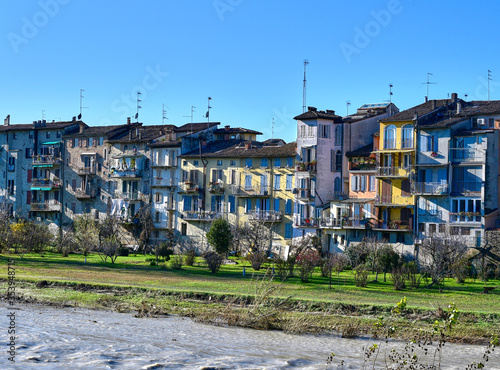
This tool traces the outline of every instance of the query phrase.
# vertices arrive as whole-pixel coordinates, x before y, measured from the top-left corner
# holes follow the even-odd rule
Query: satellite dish
[[[82,117],[82,114],[80,113],[78,116],[79,121]]]

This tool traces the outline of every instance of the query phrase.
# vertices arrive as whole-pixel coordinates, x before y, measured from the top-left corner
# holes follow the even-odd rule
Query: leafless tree
[[[441,292],[441,285],[445,278],[453,275],[458,262],[464,259],[468,250],[465,239],[461,236],[448,233],[441,233],[439,234],[435,234],[423,240],[423,242],[420,248],[424,260],[424,264],[430,275],[432,280],[428,287],[430,287],[437,284]]]
[[[152,213],[152,205],[150,204],[142,203],[140,207],[133,217],[134,222],[132,226],[132,233],[139,247],[139,251],[146,253],[148,252],[148,242],[154,229],[154,223]]]
[[[0,203],[0,251],[8,248],[12,244],[8,241],[11,237],[11,230],[10,226],[13,220],[12,213],[12,209],[11,204],[5,200],[1,200]]]
[[[253,219],[255,220],[250,220],[243,225],[235,227],[235,234],[233,237],[241,251],[246,251],[248,260],[250,261],[254,269],[259,270],[262,264],[267,261],[267,258],[271,248],[272,234],[272,228],[275,223],[272,219],[271,221],[262,219]]]
[[[488,265],[496,266],[497,270],[500,266],[500,229],[493,230],[486,230],[485,235],[483,241],[480,246],[476,246],[475,248],[478,252],[476,259],[478,260],[482,279],[486,281],[487,277]]]

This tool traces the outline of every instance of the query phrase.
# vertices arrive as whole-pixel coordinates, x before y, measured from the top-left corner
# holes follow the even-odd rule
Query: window
[[[342,143],[342,127],[341,125],[337,125],[335,128],[335,145],[341,145]]]
[[[330,151],[330,160],[331,168],[331,172],[334,172],[335,170],[335,158],[334,151],[332,148]]]
[[[281,167],[281,158],[275,158],[274,161],[274,166],[277,167]]]
[[[336,153],[335,160],[335,165],[336,171],[341,171],[342,163],[342,153],[339,149]]]
[[[341,179],[340,177],[336,177],[334,181],[334,191],[336,192],[340,192],[341,190]]]
[[[25,153],[25,157],[28,158],[32,158],[33,156],[33,148],[26,148]]]
[[[235,196],[231,195],[229,195],[228,198],[229,208],[229,212],[231,213],[235,213]]]
[[[384,128],[384,148],[387,149],[392,149],[396,148],[396,126],[394,125],[390,125]]]
[[[199,161],[198,160],[194,160],[193,163],[194,166],[198,166],[199,165]]]
[[[364,175],[360,176],[360,191],[364,192],[365,190],[366,192],[366,177],[367,176]]]
[[[187,236],[187,223],[182,223],[181,226],[181,235],[185,236],[186,234]]]
[[[252,209],[252,199],[248,198],[246,199],[245,200],[245,213],[249,213]]]
[[[63,137],[62,136],[62,133],[59,131],[56,132],[56,137],[59,138]]]
[[[293,167],[294,160],[293,157],[288,157],[287,160],[287,167]]]
[[[307,136],[305,134],[305,125],[302,125],[299,127],[300,129],[299,137],[303,137]]]
[[[292,237],[292,224],[290,223],[286,223],[285,226],[285,239],[291,239]]]
[[[436,233],[436,224],[429,224],[429,234],[431,234],[431,235]]]
[[[98,141],[99,139],[99,146],[102,146],[104,143],[104,137],[99,137]]]
[[[403,155],[403,168],[408,169],[411,167],[412,163],[412,158],[411,154],[407,153]]]
[[[418,231],[421,232],[425,232],[425,223],[419,223],[418,226]]]
[[[236,165],[236,161],[234,160],[230,160],[230,164],[231,166],[235,166]]]
[[[15,160],[16,158],[11,156],[11,157],[8,158],[8,171],[15,171]]]
[[[252,188],[252,175],[245,175],[245,190],[251,190]]]
[[[221,169],[212,169],[212,176],[211,180],[213,183],[218,182],[222,182],[223,180],[223,170]]]
[[[314,137],[314,127],[312,126],[307,126],[308,130],[307,128],[308,132],[308,137]]]
[[[324,138],[330,138],[330,125],[319,124],[319,137]]]
[[[163,201],[163,194],[159,192],[155,193],[155,202],[158,203],[162,203]]]
[[[222,166],[222,160],[217,160],[217,166]]]
[[[369,178],[370,183],[369,184],[369,191],[376,191],[376,177],[374,175],[370,175]]]
[[[412,148],[413,146],[413,135],[414,129],[413,125],[404,125],[402,129],[402,148]]]
[[[438,139],[437,135],[421,135],[420,138],[420,150],[426,152],[438,152]]]
[[[275,175],[274,178],[274,189],[276,190],[280,190],[281,175]]]
[[[93,138],[88,138],[88,146],[90,147],[94,146],[94,142],[95,142]]]
[[[276,211],[280,211],[280,200],[279,198],[275,198],[274,201],[274,210]]]
[[[441,233],[445,233],[446,231],[446,225],[444,224],[439,224],[439,232]]]
[[[407,179],[403,179],[401,182],[401,195],[405,197],[411,196],[411,194],[410,181]]]
[[[464,198],[457,198],[452,200],[452,204],[450,218],[450,222],[481,222],[481,215],[482,211],[480,199]]]
[[[13,132],[13,138],[14,140],[17,139],[17,133],[15,132]]]
[[[266,168],[268,167],[268,159],[266,158],[262,158],[261,161],[261,167]]]
[[[251,158],[247,158],[245,162],[245,166],[248,168],[252,168],[252,160]]]
[[[14,180],[8,180],[7,188],[8,192],[9,195],[13,195],[14,193]]]
[[[34,131],[30,130],[29,133],[29,139],[33,139],[34,137]]]
[[[351,176],[351,191],[359,191],[359,177],[358,175],[355,175]]]
[[[46,134],[46,138],[50,138],[51,136],[49,131],[47,131]]]
[[[286,190],[292,190],[293,182],[293,175],[291,174],[287,174],[286,177]]]

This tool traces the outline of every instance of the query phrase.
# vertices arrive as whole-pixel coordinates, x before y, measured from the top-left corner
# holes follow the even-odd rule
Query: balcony
[[[189,181],[185,181],[187,182],[181,182],[180,185],[179,192],[182,193],[199,193],[201,189],[201,187],[196,183]]]
[[[411,139],[403,139],[402,142],[402,149],[412,149],[414,147],[413,138],[409,138]]]
[[[211,182],[209,185],[209,192],[213,194],[223,194],[224,192],[224,184],[219,182]]]
[[[349,170],[352,171],[375,171],[377,167],[378,166],[374,163],[367,163],[353,162],[349,162]]]
[[[177,179],[173,178],[167,178],[157,177],[152,180],[152,187],[162,187],[173,188],[177,186]]]
[[[127,169],[112,169],[109,175],[113,178],[137,178],[142,177],[142,170],[137,168],[131,168]]]
[[[232,195],[233,195],[237,197],[265,197],[269,196],[269,186],[261,185],[263,186],[243,186],[233,185],[231,188]]]
[[[177,167],[177,161],[172,159],[173,158],[169,158],[166,160],[162,159],[157,161],[154,161],[152,165],[152,167]]]
[[[96,173],[96,167],[94,166],[84,166],[82,167],[77,167],[77,171],[76,171],[78,175],[95,175]]]
[[[450,148],[450,162],[485,162],[485,152],[481,150],[474,148]]]
[[[325,218],[321,218],[319,223],[320,225],[320,227],[324,227],[326,228],[331,227],[335,227],[337,228],[342,226],[341,220],[339,219],[328,217],[323,217]]]
[[[357,228],[364,229],[368,227],[368,220],[363,218],[364,219],[362,219],[358,217],[348,217],[343,219],[343,225],[344,227],[353,228]]]
[[[396,149],[396,140],[394,139],[385,139],[384,142],[384,149]]]
[[[182,217],[183,220],[192,221],[196,221],[209,222],[221,217],[221,213],[217,212],[201,211],[184,211]]]
[[[387,167],[377,167],[376,170],[376,176],[379,177],[394,177],[407,178],[412,173],[414,173],[414,168],[410,167],[402,167],[391,166]]]
[[[482,217],[480,212],[463,212],[451,213],[450,211],[449,215],[449,219],[450,223],[480,223]]]
[[[417,182],[412,184],[412,193],[422,195],[447,195],[448,193],[449,187],[448,183],[434,182]]]
[[[414,202],[414,197],[412,196],[393,196],[377,195],[375,198],[375,205],[378,206],[413,206]]]
[[[295,217],[294,220],[294,225],[295,227],[314,228],[319,227],[319,223],[317,219],[313,218],[307,218]]]
[[[90,200],[96,197],[96,190],[94,189],[90,189],[84,190],[80,189],[76,189],[75,192],[75,196],[77,199],[84,200]]]
[[[118,192],[118,191],[114,193],[113,198],[116,199],[122,199],[128,201],[134,201],[141,200],[142,197],[138,191],[124,192]]]
[[[60,212],[61,210],[61,204],[59,201],[53,200],[43,202],[39,203],[34,202],[30,204],[30,211],[37,212]]]
[[[297,198],[300,200],[309,200],[313,198],[314,198],[314,196],[311,191],[310,189],[303,189],[297,188],[299,189],[295,189],[294,193],[297,194]]]
[[[375,223],[375,225],[374,229],[378,230],[397,231],[407,232],[412,231],[412,227],[413,225],[408,221],[410,220],[393,220],[388,223],[380,222]]]
[[[297,172],[306,172],[312,175],[316,174],[317,167],[317,163],[315,162],[300,162],[296,163],[296,168]]]
[[[248,216],[250,220],[266,222],[278,222],[282,221],[282,212],[277,211],[273,210],[254,210],[248,212]]]
[[[52,155],[35,155],[33,158],[33,163],[32,161],[33,166],[42,167],[50,167],[54,165],[58,165],[62,164],[62,160],[61,157]]]
[[[31,188],[34,190],[49,190],[55,188],[60,188],[61,184],[60,180],[57,180],[41,179],[36,178],[31,180]],[[33,188],[38,188],[36,189]]]
[[[462,182],[452,181],[452,193],[470,193],[481,192],[482,187],[483,183],[481,182]]]

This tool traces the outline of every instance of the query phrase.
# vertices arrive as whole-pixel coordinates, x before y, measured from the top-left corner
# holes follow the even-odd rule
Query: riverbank
[[[484,283],[474,282],[458,285],[448,281],[442,294],[436,289],[409,289],[394,292],[390,281],[370,282],[367,288],[356,288],[349,270],[333,280],[332,290],[328,285],[328,280],[315,273],[309,283],[302,283],[297,277],[280,282],[266,278],[263,271],[254,272],[246,265],[224,265],[218,275],[211,274],[200,260],[197,265],[174,270],[161,266],[153,266],[142,256],[120,257],[116,265],[101,263],[96,256],[89,256],[85,264],[82,256],[75,255],[68,258],[56,255],[40,256],[31,255],[16,259],[16,295],[20,302],[30,302],[65,307],[75,307],[110,310],[120,312],[131,312],[138,316],[175,315],[193,318],[198,321],[214,324],[283,331],[287,333],[321,333],[336,332],[348,337],[371,335],[380,316],[393,320],[397,330],[395,336],[401,339],[411,339],[425,332],[430,332],[435,321],[444,318],[447,305],[453,301],[461,312],[459,321],[449,340],[454,342],[480,344],[488,343],[490,337],[500,331],[500,297],[496,289],[490,294],[481,294]],[[6,257],[0,255],[0,295],[5,300],[7,292],[7,274]],[[393,317],[389,311],[405,296],[408,300],[407,308],[399,317]],[[243,277],[242,268],[246,268],[247,274]]]

